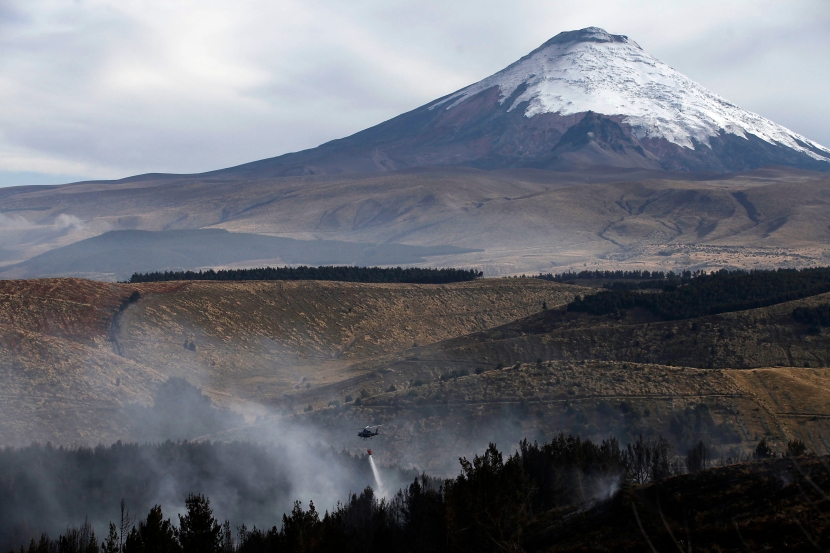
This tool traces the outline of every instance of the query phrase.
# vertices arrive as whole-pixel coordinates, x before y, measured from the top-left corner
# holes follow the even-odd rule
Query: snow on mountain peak
[[[601,28],[597,27],[588,27],[580,30],[564,32],[558,34],[532,53],[531,54],[548,46],[554,44],[565,44],[577,42],[586,42],[609,43],[613,42],[631,44],[638,48],[641,47],[624,35],[613,35]]]
[[[830,162],[830,150],[760,116],[732,104],[648,54],[636,43],[623,35],[613,35],[598,27],[589,27],[584,29],[560,33],[526,56],[495,74],[434,103],[429,109],[445,106],[448,111],[469,97],[495,86],[500,88],[500,103],[510,102],[508,112],[523,106],[527,118],[546,113],[566,115],[591,111],[602,114],[621,116],[622,122],[629,125],[638,138],[661,138],[683,147],[694,149],[696,142],[709,147],[709,138],[724,132],[745,138],[749,133],[769,143],[783,145],[822,161]]]

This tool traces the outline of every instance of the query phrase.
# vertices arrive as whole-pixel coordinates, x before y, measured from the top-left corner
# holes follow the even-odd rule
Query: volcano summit
[[[354,135],[310,149],[220,171],[261,176],[278,176],[388,171],[423,166],[462,165],[485,169],[526,167],[569,171],[595,165],[626,168],[727,172],[749,170],[771,164],[823,171],[830,170],[830,150],[762,117],[733,105],[655,58],[626,36],[610,34],[598,27],[561,33],[507,68],[473,85]]]

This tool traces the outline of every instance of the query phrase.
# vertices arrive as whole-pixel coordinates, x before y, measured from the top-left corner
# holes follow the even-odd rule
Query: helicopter
[[[371,426],[367,426],[362,429],[357,435],[365,440],[373,437],[379,434],[378,428],[383,425],[375,425]],[[376,430],[373,432],[369,429],[373,428]]]

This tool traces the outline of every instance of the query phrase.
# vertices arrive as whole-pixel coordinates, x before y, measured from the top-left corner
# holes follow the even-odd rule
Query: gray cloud
[[[194,172],[219,168],[310,147],[358,131],[476,81],[506,66],[560,31],[595,25],[632,37],[650,53],[738,105],[756,112],[826,145],[830,143],[829,76],[822,65],[830,56],[830,4],[824,0],[797,0],[785,3],[755,0],[676,2],[639,0],[582,2],[529,0],[519,3],[465,0],[452,2],[402,0],[341,2],[330,0],[249,0],[233,3],[210,0],[187,2],[84,0],[70,3],[53,0],[0,0],[0,135],[0,186],[45,181],[30,175],[54,175],[57,183],[66,175],[114,178],[149,171]],[[15,180],[15,175],[28,175],[26,182]]]

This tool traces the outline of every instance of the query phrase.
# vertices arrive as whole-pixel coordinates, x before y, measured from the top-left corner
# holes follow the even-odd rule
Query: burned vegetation
[[[785,459],[769,459],[761,442],[752,461],[714,467],[707,446],[701,442],[680,461],[664,440],[638,440],[624,448],[613,438],[599,443],[562,435],[545,444],[521,442],[515,453],[506,456],[493,444],[470,460],[462,458],[459,475],[442,481],[420,474],[390,497],[378,497],[370,486],[329,508],[298,501],[280,517],[253,526],[243,517],[254,508],[261,515],[262,505],[251,505],[228,518],[227,504],[213,503],[208,495],[191,491],[182,495],[184,506],[176,517],[166,519],[159,504],[144,509],[145,517],[135,517],[125,505],[142,504],[133,497],[119,505],[108,496],[99,497],[116,516],[97,536],[88,518],[80,527],[70,527],[55,539],[43,532],[9,553],[69,552],[88,553],[199,552],[247,553],[363,551],[462,552],[621,550],[681,547],[693,543],[696,550],[742,551],[747,548],[799,551],[826,542],[828,508],[823,498],[830,485],[830,473],[825,460],[812,457],[795,441]],[[59,452],[60,456],[84,456],[103,462],[111,453],[99,449],[93,452]],[[247,498],[285,493],[284,488],[265,486],[257,491],[245,489]],[[20,451],[34,462],[56,456],[56,450]],[[166,445],[172,459],[195,445]],[[253,452],[236,443],[236,454],[244,457]],[[7,474],[10,456],[8,450],[0,458]],[[12,505],[21,509],[19,494]],[[201,445],[208,452],[217,445]]]

